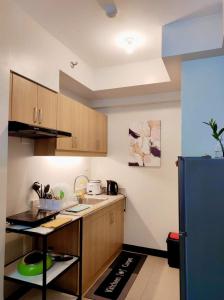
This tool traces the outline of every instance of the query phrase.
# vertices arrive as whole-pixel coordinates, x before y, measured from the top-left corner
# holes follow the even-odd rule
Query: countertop
[[[67,213],[66,211],[66,215],[68,214],[70,215],[83,217],[94,213],[99,210],[111,205],[119,201],[120,200],[125,198],[125,196],[121,194],[115,195],[115,196],[103,194],[99,195],[85,195],[85,198],[91,199],[103,199],[107,198],[107,199],[95,204],[86,204],[91,206],[90,207],[80,212],[73,213]],[[62,212],[61,212],[62,214],[64,213]]]

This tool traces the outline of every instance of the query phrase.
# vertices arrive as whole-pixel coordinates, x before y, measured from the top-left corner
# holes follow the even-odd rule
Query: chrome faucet
[[[76,183],[78,178],[82,177],[86,178],[89,183],[89,178],[85,175],[80,175],[76,177],[74,181],[74,187],[73,185],[74,193],[76,192]]]

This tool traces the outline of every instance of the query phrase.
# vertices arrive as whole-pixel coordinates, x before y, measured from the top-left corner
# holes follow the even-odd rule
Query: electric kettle
[[[112,180],[107,180],[107,195],[117,195],[118,193],[118,186],[117,182],[116,182]]]

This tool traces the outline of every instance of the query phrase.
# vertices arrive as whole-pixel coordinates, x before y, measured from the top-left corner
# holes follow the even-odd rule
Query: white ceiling
[[[161,33],[162,25],[192,14],[197,11],[204,10],[217,3],[221,0],[119,0],[115,0],[119,13],[116,18],[108,18],[96,0],[16,0],[15,2],[25,10],[39,23],[54,36],[89,64],[94,67],[103,67],[115,65],[119,65],[146,60],[154,59],[161,56]],[[127,55],[124,50],[117,47],[115,41],[118,34],[127,31],[133,31],[139,33],[145,37],[145,44],[132,55]]]

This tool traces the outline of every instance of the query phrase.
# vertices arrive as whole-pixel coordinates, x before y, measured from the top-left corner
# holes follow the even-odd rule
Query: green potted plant
[[[215,120],[211,118],[209,122],[202,122],[205,124],[209,126],[210,126],[210,127],[212,131],[212,135],[217,142],[218,142],[221,148],[223,158],[224,156],[224,147],[222,143],[222,135],[224,131],[224,128],[222,128],[219,130],[218,131],[218,126]]]

